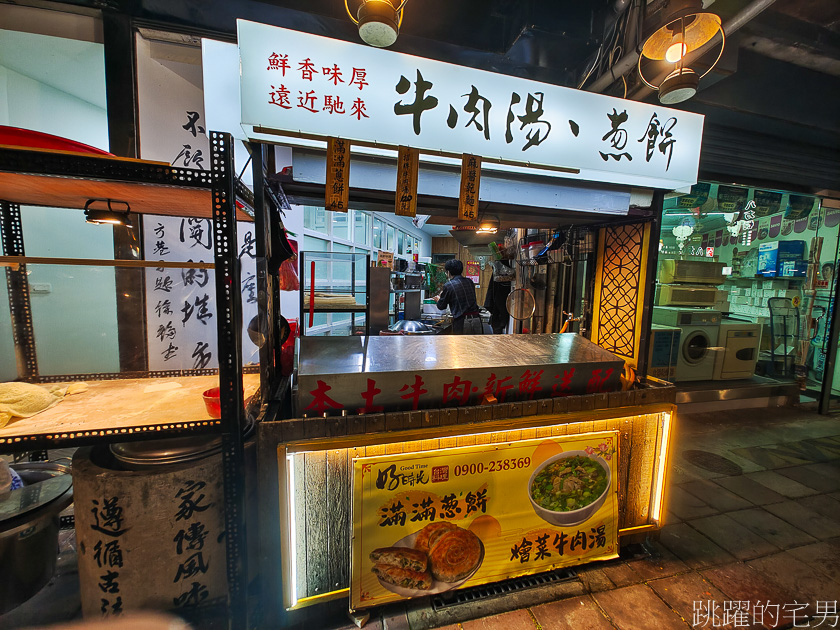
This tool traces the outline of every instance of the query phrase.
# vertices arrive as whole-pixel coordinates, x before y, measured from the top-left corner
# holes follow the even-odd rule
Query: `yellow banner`
[[[328,210],[344,212],[348,212],[349,195],[350,141],[338,138],[330,137],[327,144],[325,196],[325,206]]]
[[[479,194],[481,170],[481,157],[476,155],[467,154],[463,154],[462,159],[460,190],[458,212],[458,219],[464,221],[478,221],[478,216]]]
[[[351,608],[364,608],[406,598],[425,596],[561,567],[617,557],[617,499],[618,431],[609,431],[577,435],[353,459],[353,536],[351,558]]]
[[[398,150],[397,179],[395,198],[395,215],[416,217],[419,162],[419,150],[410,148],[406,146],[400,146]]]

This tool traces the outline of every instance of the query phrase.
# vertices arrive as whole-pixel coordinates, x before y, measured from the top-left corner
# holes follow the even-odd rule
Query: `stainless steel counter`
[[[575,333],[533,335],[421,336],[367,337],[301,337],[297,401],[299,414],[338,413],[342,408],[355,413],[461,406],[480,403],[485,393],[493,395],[501,402],[616,390],[620,388],[619,374],[623,366],[622,360]]]

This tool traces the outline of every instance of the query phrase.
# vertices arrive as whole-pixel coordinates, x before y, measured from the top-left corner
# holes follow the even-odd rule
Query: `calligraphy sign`
[[[416,217],[419,158],[419,150],[400,145],[398,155],[397,182],[395,200],[395,215]]]
[[[617,430],[564,437],[524,440],[415,453],[353,458],[353,539],[350,593],[351,608],[364,608],[402,599],[421,597],[577,564],[617,557],[618,546],[617,471],[619,459]],[[565,477],[575,479],[565,482],[564,492],[547,496],[553,480]],[[580,483],[586,483],[590,493],[571,496]],[[578,475],[567,473],[578,468],[586,471],[585,481]],[[411,566],[399,565],[402,558],[409,559]]]
[[[670,189],[687,187],[696,183],[703,127],[703,115],[556,86],[261,24],[237,20],[240,59],[241,121],[248,136],[258,140],[262,128],[295,136],[343,137],[354,142],[354,151],[375,151],[409,144],[425,152],[440,152],[454,156],[467,153],[516,165],[565,170],[564,177],[585,180]]]
[[[350,153],[350,143],[344,139],[329,137],[327,148],[326,172],[325,203],[328,210],[344,212],[348,212],[349,196],[349,175]]]
[[[462,158],[461,177],[458,211],[458,220],[477,222],[478,213],[479,191],[480,182],[481,160],[480,156],[464,154]]]
[[[215,281],[213,269],[164,268],[147,269],[145,274],[148,363],[151,371],[171,370],[214,369],[218,367]],[[159,260],[169,262],[213,262],[213,227],[210,219],[146,215],[143,220],[144,256],[146,260]],[[253,364],[259,362],[259,350],[247,333],[247,325],[257,313],[256,256],[253,222],[237,222],[238,256],[241,262],[241,294],[243,314],[243,332],[242,336],[243,364]]]

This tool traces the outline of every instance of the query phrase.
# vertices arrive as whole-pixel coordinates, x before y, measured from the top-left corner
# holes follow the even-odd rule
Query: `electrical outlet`
[[[50,283],[30,283],[30,294],[47,294],[52,292],[52,288]]]

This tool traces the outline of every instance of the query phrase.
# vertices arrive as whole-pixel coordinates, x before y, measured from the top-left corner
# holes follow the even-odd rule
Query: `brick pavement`
[[[840,599],[840,418],[824,417],[796,408],[745,410],[679,416],[673,444],[671,485],[667,497],[668,518],[659,538],[645,545],[651,554],[577,567],[579,584],[547,603],[517,603],[517,597],[460,606],[461,621],[446,619],[417,604],[406,613],[375,618],[368,627],[421,629],[439,627],[448,630],[540,630],[569,629],[667,630],[673,628],[737,628],[840,627],[836,600]],[[695,465],[681,455],[688,449],[714,453],[729,460],[726,474]],[[516,609],[504,612],[506,600]]]

